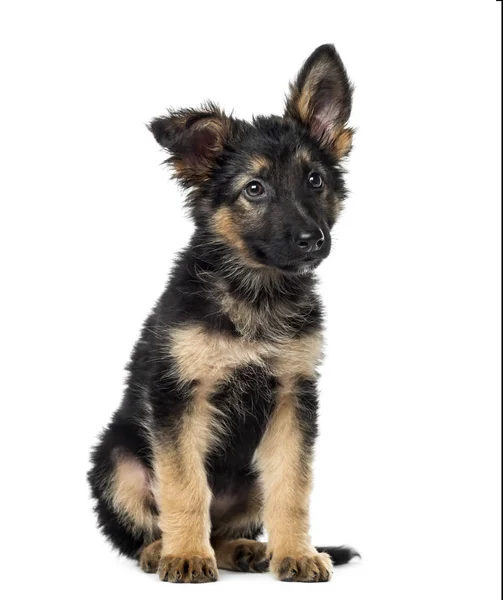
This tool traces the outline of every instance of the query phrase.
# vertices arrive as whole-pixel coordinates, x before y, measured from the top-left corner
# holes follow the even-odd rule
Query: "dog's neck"
[[[316,278],[312,272],[301,274],[286,274],[277,269],[250,265],[240,254],[222,243],[202,235],[195,235],[192,241],[195,274],[210,298],[218,303],[220,312],[231,320],[238,333],[249,339],[260,339],[278,340],[292,337],[311,327],[314,322],[311,316],[317,320],[321,319],[321,310],[315,290]]]

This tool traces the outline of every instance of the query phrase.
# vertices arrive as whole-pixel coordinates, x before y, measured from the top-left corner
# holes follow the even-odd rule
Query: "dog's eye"
[[[316,172],[312,172],[309,176],[308,180],[311,187],[317,189],[319,189],[323,187],[323,180],[322,176],[318,173]]]
[[[244,190],[245,191],[245,195],[251,199],[256,199],[260,198],[265,195],[265,189],[262,183],[254,180],[247,184]]]

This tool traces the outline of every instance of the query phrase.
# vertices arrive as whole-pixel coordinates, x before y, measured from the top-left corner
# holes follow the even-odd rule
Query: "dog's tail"
[[[355,550],[349,547],[345,546],[338,547],[316,547],[316,550],[321,553],[325,553],[329,555],[332,561],[333,565],[337,566],[346,564],[355,558],[361,558],[361,555]]]

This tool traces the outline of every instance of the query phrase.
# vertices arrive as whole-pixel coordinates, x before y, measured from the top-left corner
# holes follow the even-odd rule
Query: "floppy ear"
[[[186,187],[198,185],[207,181],[218,156],[223,150],[226,141],[230,135],[230,119],[213,104],[209,103],[198,109],[185,109],[171,112],[166,116],[156,118],[150,123],[149,128],[158,143],[173,155],[166,161],[174,166],[176,175]]]
[[[308,128],[312,136],[324,147],[339,159],[347,155],[351,149],[353,130],[345,127],[350,117],[353,90],[348,78],[346,70],[340,58],[333,45],[327,44],[317,48],[306,61],[299,73],[296,80],[290,87],[290,95],[287,99],[286,108],[286,115],[300,122]]]

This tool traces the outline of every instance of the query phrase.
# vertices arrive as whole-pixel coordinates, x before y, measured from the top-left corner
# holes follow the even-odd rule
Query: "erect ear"
[[[204,183],[208,178],[218,156],[223,150],[225,144],[230,136],[231,120],[213,104],[209,103],[198,109],[187,109],[172,111],[165,116],[154,119],[149,126],[157,142],[172,154],[167,162],[173,165],[177,176],[183,184],[189,187]]]
[[[300,71],[295,82],[291,84],[286,106],[286,115],[300,122],[307,127],[314,138],[324,147],[340,159],[349,153],[352,143],[353,129],[345,128],[350,116],[352,101],[352,88],[345,68],[333,45],[327,44],[317,48],[306,61]]]

